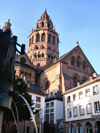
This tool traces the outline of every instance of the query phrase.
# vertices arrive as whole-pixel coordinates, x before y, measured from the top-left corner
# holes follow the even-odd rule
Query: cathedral
[[[33,30],[29,36],[29,43],[27,53],[24,54],[26,55],[16,55],[16,60],[15,65],[16,75],[19,77],[23,77],[28,84],[28,85],[33,84],[39,87],[43,92],[47,94],[52,92],[53,93],[57,91],[59,91],[63,92],[68,90],[76,86],[77,86],[77,82],[81,84],[88,80],[89,78],[95,71],[87,58],[81,48],[78,44],[78,42],[77,41],[77,46],[72,49],[63,55],[64,56],[59,57],[59,39],[58,34],[55,30],[53,23],[47,13],[46,8],[45,10],[41,17],[36,24],[36,28]],[[22,68],[22,66],[18,67],[18,64],[21,64],[26,67]]]
[[[64,92],[73,88],[80,84],[82,84],[88,80],[89,78],[95,71],[88,59],[85,55],[81,48],[78,44],[78,40],[77,42],[77,46],[66,52],[63,56],[59,57],[59,37],[57,32],[56,31],[52,21],[48,14],[46,8],[45,10],[36,24],[36,28],[33,30],[29,36],[29,41],[27,53],[23,54],[25,55],[20,55],[16,54],[15,63],[15,65],[16,77],[23,78],[23,80],[27,83],[27,87],[31,89],[32,88],[35,93],[38,93],[45,96],[57,94],[57,92],[60,92],[60,94],[64,93]],[[3,28],[3,29],[7,27],[7,24]],[[8,21],[8,26],[11,25]]]

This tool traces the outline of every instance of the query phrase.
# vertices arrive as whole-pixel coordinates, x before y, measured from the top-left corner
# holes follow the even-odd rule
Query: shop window
[[[79,122],[76,127],[76,133],[83,133],[83,129],[81,124]]]

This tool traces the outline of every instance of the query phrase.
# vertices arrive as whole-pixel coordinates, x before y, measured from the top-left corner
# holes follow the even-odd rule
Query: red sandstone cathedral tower
[[[29,43],[28,50],[27,54],[29,58],[33,64],[36,68],[40,69],[38,68],[44,68],[46,66],[50,65],[53,61],[53,60],[58,58],[59,57],[58,42],[59,44],[58,34],[55,30],[55,29],[51,20],[48,14],[47,13],[46,8],[40,19],[36,24],[36,29],[34,30],[32,30],[32,32],[29,36]]]

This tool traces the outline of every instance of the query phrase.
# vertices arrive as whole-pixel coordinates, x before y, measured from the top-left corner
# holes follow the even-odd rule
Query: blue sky
[[[1,28],[3,27],[5,22],[7,22],[9,18],[12,25],[12,29],[13,35],[19,36],[18,37],[18,43],[23,44],[21,43],[26,44],[26,50],[27,52],[28,44],[28,37],[31,32],[32,28],[35,28],[36,24],[36,23],[43,13],[45,9],[45,5],[46,6],[48,14],[56,27],[56,31],[58,32],[60,41],[59,46],[60,56],[61,56],[76,46],[76,41],[78,40],[80,46],[90,62],[98,74],[100,74],[100,46],[100,0],[0,0],[0,22]]]

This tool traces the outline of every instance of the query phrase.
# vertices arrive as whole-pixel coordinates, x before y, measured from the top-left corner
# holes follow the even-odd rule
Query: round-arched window
[[[50,85],[50,82],[48,80],[45,84],[45,90],[49,89]]]

